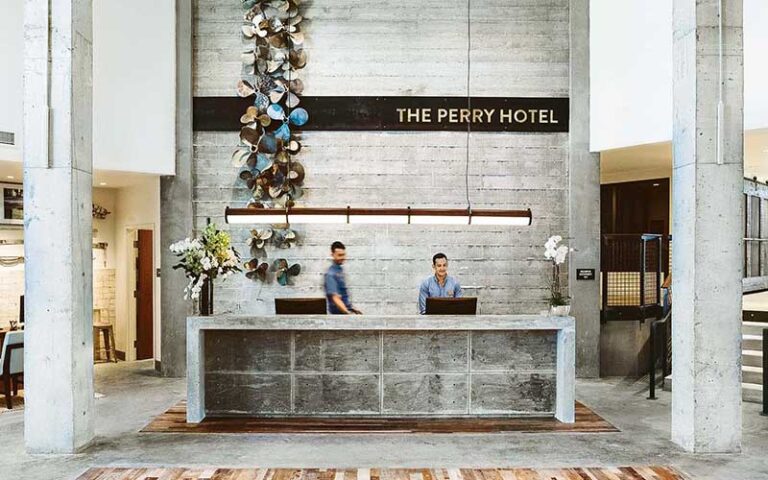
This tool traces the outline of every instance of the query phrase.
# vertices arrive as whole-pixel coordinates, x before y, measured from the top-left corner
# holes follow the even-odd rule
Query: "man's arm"
[[[463,296],[462,290],[460,284],[457,279],[456,284],[454,290],[454,298],[458,298]]]
[[[427,282],[422,282],[419,291],[418,305],[420,314],[426,314],[426,300],[429,295]]]
[[[338,294],[331,294],[331,300],[338,309],[344,314],[350,314],[350,311],[344,303],[341,296]]]

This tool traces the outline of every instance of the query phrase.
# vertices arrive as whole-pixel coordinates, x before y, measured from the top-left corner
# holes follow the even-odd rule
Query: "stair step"
[[[747,383],[742,383],[742,399],[747,402],[754,403],[762,403],[763,386],[762,385]]]
[[[742,333],[745,334],[758,335],[762,335],[763,329],[768,328],[768,323],[756,322],[746,321],[742,323]]]
[[[755,403],[761,403],[762,399],[763,385],[745,382],[742,382],[741,386],[742,388],[742,400],[746,402]],[[665,377],[663,389],[666,391],[671,391],[672,387],[672,376]]]
[[[761,367],[749,366],[742,366],[742,382],[748,384],[757,384],[762,385],[762,378],[763,370]]]
[[[742,362],[744,366],[762,367],[763,363],[763,354],[762,350],[742,350]]]
[[[763,338],[762,335],[744,334],[742,336],[742,350],[758,350],[762,351],[762,343]]]

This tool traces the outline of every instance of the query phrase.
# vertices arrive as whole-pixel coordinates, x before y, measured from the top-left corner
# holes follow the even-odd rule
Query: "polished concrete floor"
[[[401,467],[604,466],[662,464],[675,466],[697,479],[768,480],[768,417],[759,416],[759,405],[744,404],[744,430],[743,453],[736,455],[692,455],[684,453],[669,441],[669,393],[661,392],[658,401],[647,401],[644,385],[617,380],[579,381],[576,396],[621,429],[622,433],[584,434],[513,434],[313,435],[221,435],[136,433],[153,417],[184,397],[185,383],[183,379],[167,379],[157,376],[148,362],[97,365],[96,370],[96,389],[105,396],[96,400],[96,440],[84,453],[70,456],[29,456],[23,449],[23,411],[0,413],[0,479],[72,479],[92,466],[145,466],[380,467]]]

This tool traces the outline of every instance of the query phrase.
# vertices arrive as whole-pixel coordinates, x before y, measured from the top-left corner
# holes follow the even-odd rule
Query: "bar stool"
[[[94,313],[98,312],[99,323],[93,323],[93,348],[94,362],[112,362],[117,363],[117,356],[116,352],[113,326],[109,323],[101,323],[103,309],[94,309]],[[101,340],[103,337],[105,355],[102,357],[102,351]]]

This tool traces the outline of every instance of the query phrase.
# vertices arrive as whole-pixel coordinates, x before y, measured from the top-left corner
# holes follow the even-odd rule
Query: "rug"
[[[89,469],[76,480],[687,480],[688,478],[671,467],[661,466],[634,466],[632,467],[583,467],[542,469],[522,468],[500,469],[496,468],[486,469],[292,469],[283,469],[175,468],[97,468]]]
[[[150,422],[141,432],[148,433],[190,433],[209,434],[230,433],[253,434],[276,433],[286,434],[349,433],[380,433],[384,434],[403,433],[546,433],[559,432],[582,433],[595,433],[618,432],[617,428],[580,402],[576,403],[575,423],[571,424],[563,423],[551,417],[506,418],[502,417],[466,418],[349,418],[285,417],[279,418],[231,417],[208,418],[197,424],[186,423],[186,402],[181,402]]]

